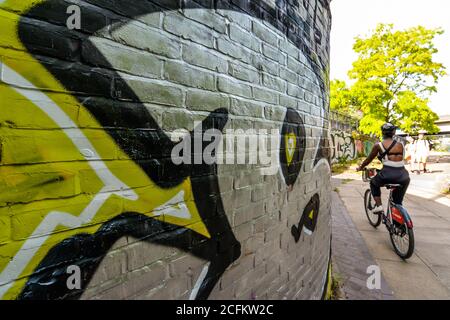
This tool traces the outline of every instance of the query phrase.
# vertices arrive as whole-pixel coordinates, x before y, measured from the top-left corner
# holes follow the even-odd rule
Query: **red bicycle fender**
[[[394,220],[402,224],[403,224],[405,221],[408,228],[411,229],[413,228],[413,222],[409,214],[406,209],[402,206],[398,205],[395,205],[393,208],[397,209],[400,213],[401,214],[401,218],[399,217],[396,218],[394,215],[394,211],[396,210],[392,210],[392,216]],[[399,221],[399,220],[403,220],[404,221]]]

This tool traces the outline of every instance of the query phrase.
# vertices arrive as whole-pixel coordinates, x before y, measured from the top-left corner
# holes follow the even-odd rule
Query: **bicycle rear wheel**
[[[381,214],[374,214],[370,211],[375,207],[375,200],[374,200],[370,189],[368,189],[365,193],[364,199],[365,209],[366,215],[368,219],[370,224],[375,228],[377,228],[381,223]]]
[[[413,229],[409,228],[406,224],[400,225],[394,224],[392,227],[392,231],[390,231],[390,236],[391,242],[397,255],[404,260],[409,259],[412,255],[414,251],[415,243],[414,234]]]

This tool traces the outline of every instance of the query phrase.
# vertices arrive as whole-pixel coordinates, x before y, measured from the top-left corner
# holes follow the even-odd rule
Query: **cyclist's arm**
[[[362,163],[358,169],[358,171],[361,171],[369,165],[377,156],[380,150],[380,148],[378,144],[375,144],[371,152],[366,160]]]

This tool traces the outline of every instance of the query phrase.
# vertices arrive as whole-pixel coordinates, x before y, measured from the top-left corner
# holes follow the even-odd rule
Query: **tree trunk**
[[[390,102],[389,100],[386,106],[386,121],[387,123],[390,122],[390,106],[392,99]]]

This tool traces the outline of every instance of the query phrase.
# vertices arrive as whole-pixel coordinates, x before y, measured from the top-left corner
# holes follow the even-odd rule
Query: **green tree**
[[[350,90],[351,101],[364,115],[360,122],[360,129],[363,133],[381,135],[380,128],[384,122],[392,122],[407,133],[416,133],[420,130],[425,130],[431,133],[438,132],[438,127],[433,123],[439,118],[428,106],[428,99],[431,94],[437,91],[436,86],[440,78],[446,74],[444,65],[434,61],[434,56],[438,51],[433,42],[436,36],[444,32],[440,29],[427,29],[421,26],[395,32],[393,25],[379,24],[374,32],[367,38],[357,37],[353,49],[358,54],[358,58],[353,64],[353,68],[349,73],[349,77],[356,81]]]
[[[333,80],[330,84],[330,97],[331,95],[330,106],[331,110],[337,111],[343,113],[354,116],[357,110],[354,106],[352,99],[353,99],[352,94],[350,89],[347,85],[345,81],[337,80]]]

